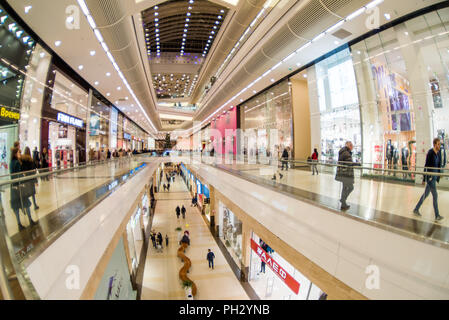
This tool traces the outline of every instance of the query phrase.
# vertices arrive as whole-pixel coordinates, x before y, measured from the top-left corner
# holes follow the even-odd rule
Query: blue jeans
[[[211,268],[211,266],[213,270],[214,268],[214,263],[213,259],[209,260],[208,259],[209,264],[209,268]]]
[[[438,196],[436,186],[436,177],[431,177],[427,182],[424,194],[423,194],[416,207],[415,210],[419,210],[422,205],[424,201],[429,195],[429,193],[432,193],[433,201],[433,205],[435,214],[435,218],[439,216],[438,201]]]

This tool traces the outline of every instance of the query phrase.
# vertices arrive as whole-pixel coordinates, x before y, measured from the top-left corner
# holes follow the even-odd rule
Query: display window
[[[234,260],[239,268],[242,264],[242,223],[234,214],[231,210],[229,210],[220,200],[219,205],[219,217],[218,221],[219,229],[219,238],[223,243],[228,251],[231,255]]]
[[[49,124],[49,139],[48,143],[49,157],[49,166],[52,167],[64,168],[71,167],[78,162],[79,156],[79,150],[76,149],[77,134],[77,130],[75,127],[51,121]]]
[[[251,240],[251,256],[250,265],[249,282],[261,300],[325,300],[327,296],[320,288],[315,285],[297,270],[287,261],[275,251],[271,248],[269,244],[263,241],[257,234],[253,233]]]
[[[360,162],[362,157],[361,123],[357,85],[351,55],[349,49],[345,49],[331,56],[315,65],[316,75],[316,82],[313,83],[309,82],[310,86],[317,86],[318,100],[320,113],[321,133],[321,160],[331,162],[338,161],[338,153],[348,140],[354,144],[353,159]]]
[[[92,103],[90,116],[89,123],[89,147],[97,151],[109,148],[109,134],[110,118],[111,108],[98,98],[94,96],[92,99]]]
[[[142,248],[143,240],[141,217],[142,212],[141,208],[138,208],[131,218],[127,225],[127,236],[130,256],[132,267],[132,273],[136,274],[139,263],[140,256],[140,252]]]
[[[361,106],[363,117],[364,145],[365,161],[386,168],[408,170],[422,170],[427,152],[432,146],[432,138],[439,137],[443,143],[442,157],[443,167],[447,168],[446,154],[448,145],[449,115],[449,83],[448,76],[449,54],[447,50],[447,30],[449,26],[449,8],[443,8],[425,14],[385,30],[351,46],[359,91],[363,92]],[[410,174],[400,174],[401,178],[414,180],[419,184],[421,180]],[[442,177],[440,185],[449,186],[449,179]],[[376,104],[373,108],[373,98]]]
[[[241,119],[242,127],[245,131],[243,153],[250,156],[258,156],[262,158],[270,156],[271,147],[277,146],[280,152],[287,147],[293,148],[292,112],[291,91],[288,81],[285,81],[272,88],[256,96],[240,107],[241,109]],[[271,135],[271,130],[277,130],[277,135]],[[272,137],[277,137],[275,141],[271,141]]]

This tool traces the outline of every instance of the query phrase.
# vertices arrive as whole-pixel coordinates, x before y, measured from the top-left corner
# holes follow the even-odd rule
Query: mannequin
[[[389,140],[387,141],[386,152],[386,157],[387,161],[388,169],[391,169],[392,165],[393,152],[392,147],[391,140]],[[388,175],[390,175],[390,172],[388,172]]]
[[[393,143],[395,144],[392,147],[392,155],[393,160],[394,170],[396,170],[398,169],[399,157],[399,151],[397,145],[397,143]],[[396,172],[394,172],[394,176],[396,176]]]
[[[402,169],[403,171],[407,171],[409,170],[408,165],[409,151],[406,145],[406,142],[403,142],[403,146],[401,150],[401,159]],[[404,179],[406,178],[408,174],[404,173]]]

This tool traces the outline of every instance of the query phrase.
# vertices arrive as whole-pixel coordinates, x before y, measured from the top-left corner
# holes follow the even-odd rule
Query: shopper
[[[163,237],[161,233],[159,232],[157,236],[158,241],[161,246],[162,246],[163,242]]]
[[[41,168],[45,170],[44,173],[48,172],[49,163],[48,160],[49,160],[48,155],[47,149],[44,146],[41,156]],[[44,180],[48,181],[49,179],[49,175],[47,175],[41,179]]]
[[[107,152],[107,158],[108,160],[111,159],[111,152],[108,147]]]
[[[165,183],[163,184],[164,192],[165,192],[167,188],[166,184]]]
[[[151,237],[152,243],[154,248],[157,248],[156,241],[156,234],[153,232],[151,232]]]
[[[26,187],[24,187],[24,184],[18,183],[11,183],[10,198],[10,202],[11,208],[14,212],[17,220],[19,231],[23,230],[25,227],[21,224],[19,210],[21,209],[28,217],[31,226],[38,224],[32,219],[30,209],[31,203],[26,195]],[[10,173],[13,174],[18,173],[22,171],[20,160],[21,156],[19,147],[14,147],[12,151],[10,166]],[[15,175],[14,178],[19,178],[20,176]]]
[[[181,210],[179,206],[177,206],[176,210],[176,214],[178,221],[180,217]]]
[[[416,216],[421,216],[419,210],[422,205],[424,201],[429,195],[429,193],[432,193],[433,200],[433,204],[435,216],[435,220],[438,221],[442,220],[444,218],[439,214],[438,203],[438,197],[436,185],[440,180],[440,176],[426,175],[425,174],[424,178],[426,182],[426,187],[424,193],[420,199],[413,212]],[[428,151],[426,158],[425,167],[424,171],[427,172],[437,173],[441,173],[440,166],[441,168],[441,155],[440,151],[441,147],[441,142],[439,138],[435,138],[433,141],[433,148]]]
[[[316,170],[317,176],[319,173],[317,168],[318,156],[318,151],[315,147],[314,152],[311,157],[312,161],[312,168],[313,174],[314,176]]]
[[[34,162],[31,156],[31,153],[29,147],[26,147],[24,153],[21,158],[22,166],[22,171],[25,171],[24,175],[28,176],[37,174],[36,173],[36,167]],[[23,182],[27,190],[27,194],[29,194],[32,198],[32,199],[34,206],[34,210],[38,210],[40,208],[39,207],[36,203],[36,197],[35,199],[36,191],[35,186],[36,186],[38,182],[37,178],[36,178]]]
[[[169,184],[168,182],[167,187],[168,193],[170,190],[170,182]]]
[[[352,142],[348,141],[345,146],[339,151],[338,166],[336,175],[335,180],[342,182],[342,190],[340,202],[341,202],[341,210],[348,210],[350,207],[346,202],[350,194],[354,189],[354,170],[353,168],[354,164],[352,158],[352,154],[353,146]]]
[[[40,168],[40,159],[39,152],[36,146],[33,152],[33,161],[36,169]]]
[[[166,247],[168,247],[169,243],[169,239],[167,234],[165,238]]]
[[[261,264],[261,268],[260,273],[265,273],[265,266],[266,264],[262,259]]]
[[[208,249],[207,260],[209,264],[209,268],[215,269],[214,268],[214,262],[215,256],[213,252],[212,253],[211,249]]]
[[[186,213],[186,209],[183,204],[181,211],[183,218],[184,220],[185,218]]]
[[[287,172],[288,170],[288,165],[289,153],[288,148],[284,148],[284,151],[283,151],[281,159],[282,159],[282,170],[283,172],[285,166],[286,170]]]

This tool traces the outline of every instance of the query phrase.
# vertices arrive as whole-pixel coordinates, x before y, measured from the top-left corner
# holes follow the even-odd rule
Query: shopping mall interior
[[[148,301],[351,300],[449,300],[449,94],[449,1],[425,0],[0,0],[0,300],[144,300]]]

